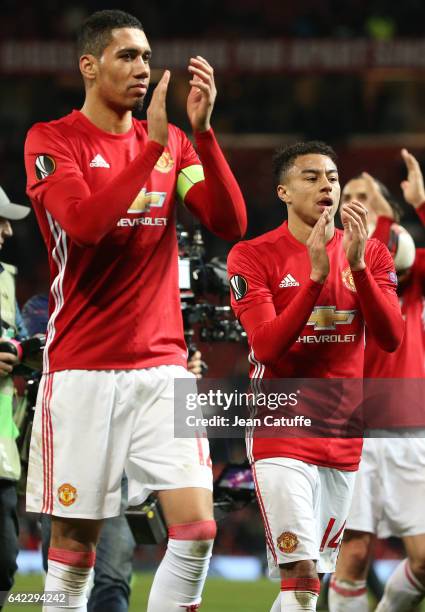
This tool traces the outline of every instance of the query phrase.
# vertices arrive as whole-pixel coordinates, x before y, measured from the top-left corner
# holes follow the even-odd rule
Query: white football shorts
[[[393,438],[365,438],[360,466],[356,479],[352,504],[347,522],[348,529],[376,534],[379,538],[412,536],[425,533],[425,438],[391,437]]]
[[[27,485],[27,511],[64,517],[97,519],[115,516],[120,513],[121,481],[124,469],[129,479],[129,505],[141,504],[152,491],[190,487],[199,487],[212,490],[212,474],[208,440],[204,438],[179,439],[174,437],[174,378],[192,379],[196,394],[196,377],[180,366],[165,365],[141,370],[100,371],[70,370],[43,375],[38,393],[32,434]]]
[[[351,500],[355,476],[355,472],[351,472],[317,466],[294,459],[278,457],[258,460],[252,466],[258,501],[261,511],[265,528],[269,574],[272,579],[280,579],[279,565],[304,560],[315,560],[317,573],[326,573],[334,571]]]

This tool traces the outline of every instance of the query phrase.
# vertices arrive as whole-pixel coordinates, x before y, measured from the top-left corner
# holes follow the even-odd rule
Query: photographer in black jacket
[[[16,301],[15,288],[16,268],[12,265],[0,262],[0,313],[1,317],[0,360],[0,592],[7,592],[12,588],[14,575],[17,569],[16,560],[18,552],[18,523],[16,507],[17,503],[16,485],[20,475],[20,461],[16,443],[18,432],[13,419],[13,403],[14,389],[12,375],[13,368],[19,363],[18,348],[14,351],[14,342],[27,336]],[[0,186],[0,250],[5,240],[13,235],[11,221],[23,220],[29,213],[31,208],[11,203],[4,190]],[[3,603],[0,593],[0,610]]]

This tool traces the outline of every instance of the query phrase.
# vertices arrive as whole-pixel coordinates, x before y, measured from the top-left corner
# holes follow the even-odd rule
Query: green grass
[[[212,578],[207,581],[203,598],[202,612],[268,612],[277,594],[277,585],[264,578],[254,582],[238,582]],[[153,575],[139,573],[134,575],[130,612],[145,612],[147,604],[147,598]],[[38,575],[29,575],[25,576],[17,575],[13,592],[42,592],[42,577]],[[16,604],[4,606],[4,612],[33,612],[41,610],[41,606],[27,604],[23,605]],[[425,603],[420,610],[425,612]]]
[[[207,582],[203,598],[202,612],[233,612],[240,610],[246,612],[263,612],[269,609],[277,594],[277,584],[272,585],[267,579],[254,582],[236,582],[210,578]],[[148,595],[153,575],[137,573],[133,578],[130,612],[142,612],[146,610]],[[33,574],[24,576],[17,574],[13,592],[42,592],[43,588],[42,576]],[[41,610],[41,605],[21,604],[15,603],[4,607],[4,612],[34,612]]]

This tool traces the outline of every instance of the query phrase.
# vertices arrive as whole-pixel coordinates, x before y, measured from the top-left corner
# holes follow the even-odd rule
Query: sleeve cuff
[[[370,277],[370,273],[368,268],[366,265],[366,268],[362,270],[355,271],[351,271],[355,285],[365,283],[363,282],[369,281]]]
[[[377,223],[376,227],[386,228],[391,226],[394,222],[394,220],[390,217],[389,217],[381,215],[377,217]]]
[[[387,245],[389,240],[391,226],[394,222],[392,218],[384,216],[378,216],[376,226],[372,235],[371,238],[375,238]]]
[[[194,133],[195,140],[196,142],[211,141],[215,140],[215,135],[212,127],[211,127],[207,130],[202,132],[196,131]]]
[[[152,140],[148,140],[146,147],[145,153],[149,154],[150,153],[154,154],[155,153],[161,154],[163,151],[165,147],[161,144],[156,141]]]
[[[325,283],[321,283],[313,280],[314,279],[309,278],[308,286],[307,284],[308,289],[314,290],[314,291],[318,290],[320,291],[323,287]]]
[[[425,224],[425,202],[422,202],[419,207],[416,208],[416,211],[424,226]]]

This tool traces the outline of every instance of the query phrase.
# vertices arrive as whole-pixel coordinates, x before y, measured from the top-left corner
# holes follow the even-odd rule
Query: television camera
[[[177,234],[179,253],[179,284],[185,336],[190,356],[197,350],[194,341],[194,326],[199,326],[199,339],[204,342],[241,342],[246,340],[246,334],[239,322],[235,320],[229,305],[222,302],[229,302],[229,286],[225,259],[215,257],[208,261],[205,257],[205,245],[200,227],[196,227],[191,238],[189,234],[181,224],[177,224]]]

